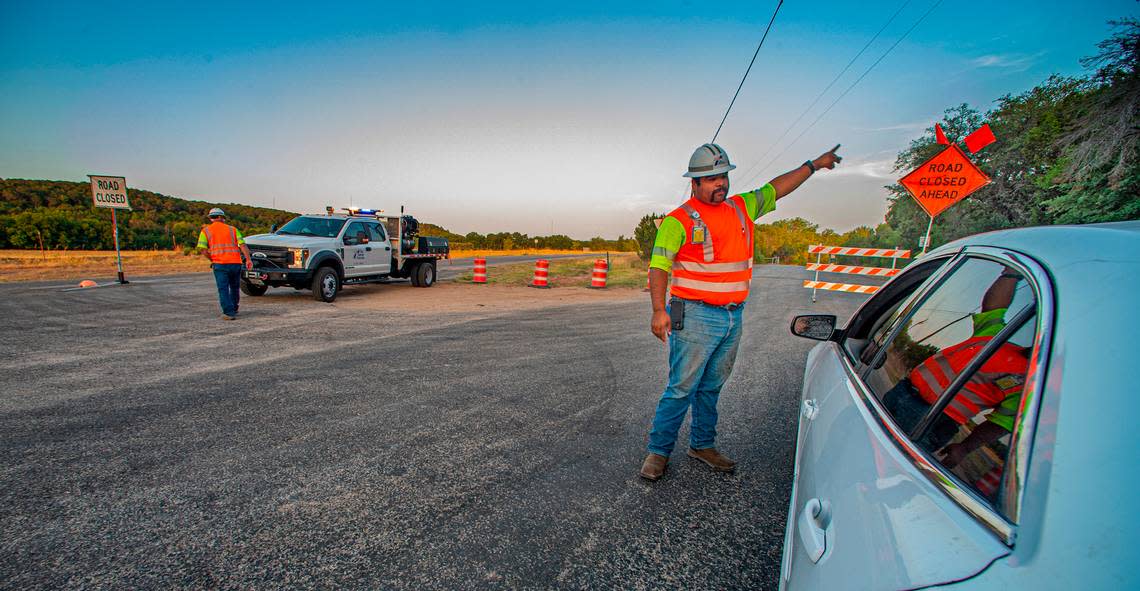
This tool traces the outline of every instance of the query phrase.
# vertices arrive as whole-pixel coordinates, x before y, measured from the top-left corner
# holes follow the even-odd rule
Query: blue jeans
[[[686,302],[683,330],[671,332],[669,338],[669,374],[668,383],[657,406],[648,444],[649,452],[668,457],[673,449],[681,425],[691,405],[690,447],[694,449],[715,448],[716,428],[718,416],[716,407],[721,389],[731,374],[741,338],[742,308],[732,310]]]
[[[234,317],[237,313],[240,296],[240,283],[243,264],[220,264],[214,263],[212,266],[219,296],[219,300],[223,314]]]

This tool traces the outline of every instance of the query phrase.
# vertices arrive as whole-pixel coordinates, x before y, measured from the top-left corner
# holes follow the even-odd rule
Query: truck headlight
[[[309,253],[308,249],[290,249],[291,255],[291,262],[289,266],[292,268],[305,268],[306,266]]]

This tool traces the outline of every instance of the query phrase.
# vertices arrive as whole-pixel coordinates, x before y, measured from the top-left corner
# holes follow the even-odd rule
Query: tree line
[[[1053,75],[1027,92],[999,97],[993,109],[983,112],[964,103],[945,110],[940,125],[951,141],[956,141],[988,122],[998,141],[969,157],[993,182],[943,212],[934,220],[931,241],[933,247],[976,233],[1026,226],[1140,220],[1140,20],[1133,18],[1110,22],[1114,32],[1097,45],[1098,53],[1081,61],[1088,74],[1073,78]],[[889,206],[884,222],[873,228],[860,227],[841,234],[799,218],[756,225],[755,257],[758,262],[778,257],[780,263],[803,264],[810,258],[805,249],[809,244],[914,249],[925,234],[930,219],[900,184],[887,185]],[[897,155],[894,168],[900,178],[946,148],[936,141],[934,124]],[[653,221],[660,213],[644,216],[634,231],[642,258],[648,258],[655,232]],[[864,258],[861,264],[877,264]]]
[[[84,250],[114,249],[113,229],[109,210],[93,207],[90,184],[82,182],[11,179],[0,179],[0,248],[19,249]],[[127,189],[132,210],[117,210],[120,246],[125,249],[171,249],[193,246],[211,208],[220,206],[226,211],[229,221],[248,235],[268,231],[272,224],[282,224],[297,215],[287,211],[236,204],[218,204],[181,199],[139,189]]]
[[[115,248],[110,211],[93,207],[89,183],[64,181],[0,179],[0,249],[101,250]],[[225,210],[229,222],[248,235],[268,232],[273,225],[281,225],[299,214],[282,210],[236,204],[220,204],[187,200],[139,189],[128,189],[132,209],[117,211],[120,244],[123,249],[176,249],[193,247],[210,208],[219,207]],[[493,250],[540,248],[544,249],[610,251],[635,251],[636,243],[623,236],[614,241],[598,237],[578,241],[565,235],[535,236],[514,232],[456,234],[436,225],[421,222],[420,235],[448,237],[454,249],[467,248]]]

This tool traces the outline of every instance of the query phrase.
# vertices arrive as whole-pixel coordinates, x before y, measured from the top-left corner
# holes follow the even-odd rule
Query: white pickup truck
[[[387,215],[366,210],[351,210],[345,214],[335,214],[331,209],[325,214],[301,215],[268,234],[253,235],[245,238],[253,260],[253,268],[244,272],[241,285],[242,292],[253,297],[263,295],[269,287],[289,286],[295,289],[311,289],[316,300],[333,302],[344,284],[387,282],[392,278],[409,278],[415,287],[429,287],[435,283],[438,260],[449,257],[449,245],[446,238],[418,236],[418,222],[411,215]]]

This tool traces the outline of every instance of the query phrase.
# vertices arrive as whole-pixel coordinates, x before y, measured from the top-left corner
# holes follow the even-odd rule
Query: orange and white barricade
[[[814,280],[804,280],[803,287],[812,289],[812,303],[816,301],[817,289],[850,293],[873,294],[879,290],[879,286],[871,285],[820,281],[819,273],[838,273],[885,277],[892,277],[902,271],[895,267],[898,259],[910,257],[910,250],[828,246],[822,245],[812,245],[808,247],[808,253],[817,255],[817,261],[806,266],[806,270],[815,272]],[[883,257],[891,259],[891,268],[849,265],[827,264],[822,262],[822,255],[836,256]]]
[[[487,284],[486,258],[476,258],[474,259],[473,276],[473,282],[476,284]]]
[[[532,283],[529,287],[542,288],[549,288],[548,280],[549,268],[549,261],[540,259],[536,261],[536,264]]]
[[[595,261],[592,275],[590,288],[600,289],[606,287],[608,272],[608,265],[604,259],[599,259]]]

